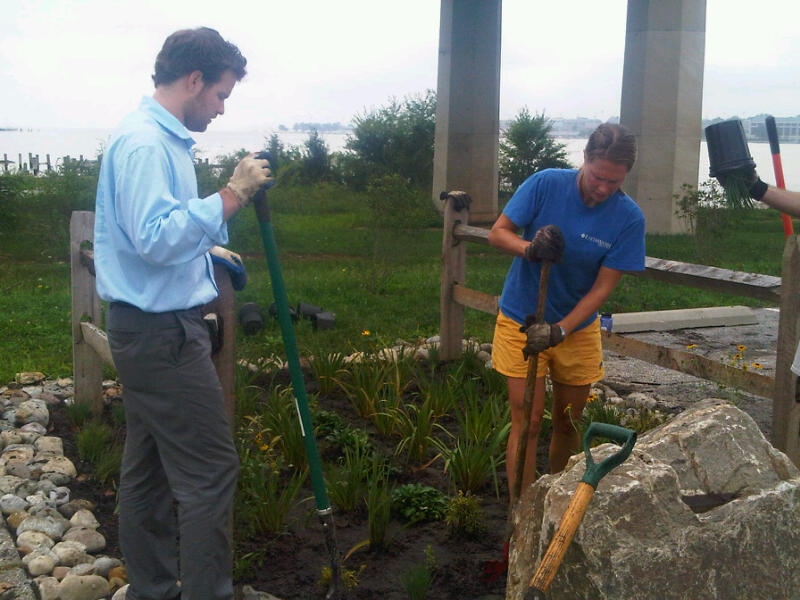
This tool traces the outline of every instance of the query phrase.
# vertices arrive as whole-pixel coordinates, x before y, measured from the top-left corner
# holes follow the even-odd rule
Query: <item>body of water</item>
[[[65,156],[94,159],[101,151],[111,130],[87,129],[44,129],[40,130],[0,131],[0,160],[5,156],[11,163],[10,168],[16,168],[21,156],[22,163],[28,163],[28,154],[39,155],[40,162],[44,164],[49,153],[52,164],[57,164]],[[263,131],[231,132],[210,130],[196,135],[196,152],[199,157],[214,160],[217,156],[229,154],[241,149],[258,150],[264,147],[272,134],[276,132],[285,146],[301,146],[308,138],[308,133]],[[787,188],[800,190],[800,144],[782,144],[781,157],[785,181]],[[774,184],[775,178],[769,143],[749,143],[750,151],[758,167],[759,174],[764,181]],[[577,166],[582,163],[582,153],[586,139],[559,139],[566,147],[570,161]],[[332,151],[343,150],[348,133],[322,133],[321,137]],[[698,158],[700,182],[708,179],[708,158],[706,144],[702,141]]]

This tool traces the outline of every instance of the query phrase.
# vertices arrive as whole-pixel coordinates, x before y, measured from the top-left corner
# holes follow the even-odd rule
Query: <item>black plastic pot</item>
[[[755,162],[750,154],[742,123],[739,119],[732,119],[707,126],[705,130],[709,159],[709,177],[715,177],[747,168],[755,168]]]
[[[239,321],[244,331],[248,335],[255,334],[263,328],[263,317],[260,306],[253,302],[248,302],[241,306],[238,313]]]

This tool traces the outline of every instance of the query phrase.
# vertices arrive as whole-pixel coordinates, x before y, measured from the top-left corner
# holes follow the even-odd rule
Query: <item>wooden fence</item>
[[[48,173],[58,168],[58,163],[61,162],[61,168],[74,170],[80,173],[87,173],[97,166],[97,160],[87,159],[82,155],[77,158],[65,156],[52,162],[50,154],[46,154],[43,162],[38,154],[28,153],[28,159],[25,163],[22,153],[17,155],[18,160],[16,162],[8,158],[8,154],[4,153],[0,163],[3,173],[29,173],[34,175],[38,175],[42,173]]]
[[[680,285],[774,302],[780,307],[775,378],[751,370],[747,371],[688,352],[659,346],[611,332],[603,332],[603,348],[663,367],[724,384],[773,400],[773,445],[787,454],[795,464],[800,465],[800,400],[795,398],[797,379],[790,371],[800,330],[800,236],[789,236],[786,241],[782,265],[782,277],[732,271],[708,266],[684,263],[647,257],[645,272],[635,274],[673,285]],[[451,360],[459,356],[462,350],[465,307],[496,315],[499,297],[465,287],[467,242],[488,244],[488,230],[468,225],[468,209],[456,212],[449,201],[445,206],[440,299],[441,322],[440,329],[442,359]]]
[[[74,394],[77,401],[89,403],[94,414],[100,414],[103,408],[102,385],[104,365],[114,366],[106,334],[102,327],[103,319],[102,304],[96,291],[94,265],[92,248],[93,244],[94,213],[89,211],[74,211],[71,216],[70,227],[73,363]],[[222,347],[212,357],[213,361],[221,382],[230,421],[233,424],[235,371],[235,305],[233,287],[229,273],[225,267],[214,264],[214,274],[220,293],[217,299],[204,307],[204,313],[215,313],[222,322]]]

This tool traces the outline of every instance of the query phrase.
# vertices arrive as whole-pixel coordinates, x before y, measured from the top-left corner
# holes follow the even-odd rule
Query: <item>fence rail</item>
[[[764,397],[771,398],[773,402],[773,444],[800,466],[800,403],[795,400],[797,379],[790,370],[800,329],[800,236],[789,236],[786,241],[782,264],[782,277],[740,272],[708,266],[647,257],[645,271],[634,274],[667,283],[774,302],[780,306],[775,377],[744,370],[683,351],[664,347],[610,332],[603,332],[603,344],[606,349],[660,366],[724,384]],[[443,360],[452,360],[461,355],[465,307],[493,314],[498,312],[498,296],[465,287],[467,243],[488,244],[489,230],[468,225],[468,209],[456,211],[449,201],[445,206],[442,251],[441,289],[440,354]]]

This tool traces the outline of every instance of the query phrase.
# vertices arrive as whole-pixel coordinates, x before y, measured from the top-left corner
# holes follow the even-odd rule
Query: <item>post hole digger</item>
[[[524,352],[527,366],[523,404],[523,417],[515,451],[515,477],[510,490],[510,506],[503,559],[499,561],[490,561],[483,567],[483,580],[489,582],[506,573],[508,566],[509,541],[511,537],[513,511],[518,503],[524,477],[530,427],[538,366],[538,352]],[[551,264],[561,262],[564,248],[564,238],[559,228],[554,225],[546,225],[539,230],[526,251],[526,258],[531,261],[541,263],[537,298],[537,307],[534,315],[529,315],[524,325],[520,327],[520,332],[527,332],[529,328],[539,324],[544,324],[548,283]],[[549,328],[545,328],[546,334],[549,338]],[[559,333],[563,336],[563,330],[559,329]]]
[[[524,600],[545,600],[545,595],[561,563],[583,517],[600,480],[610,471],[625,461],[630,454],[636,441],[637,435],[635,431],[614,425],[594,422],[588,426],[583,438],[583,443],[586,465],[584,474],[567,508],[561,518],[554,535],[543,557],[532,578]],[[607,438],[622,446],[620,450],[598,463],[594,463],[590,450],[594,438]]]
[[[330,558],[331,578],[326,598],[330,600],[339,597],[341,573],[340,560],[336,539],[332,508],[329,502],[321,467],[321,462],[314,434],[310,412],[288,300],[278,257],[271,217],[265,186],[256,195],[253,200],[273,290],[278,319],[286,352],[291,382],[295,396],[296,406],[309,466],[318,517],[323,529],[326,548]],[[271,160],[270,153],[261,151],[256,158]]]

